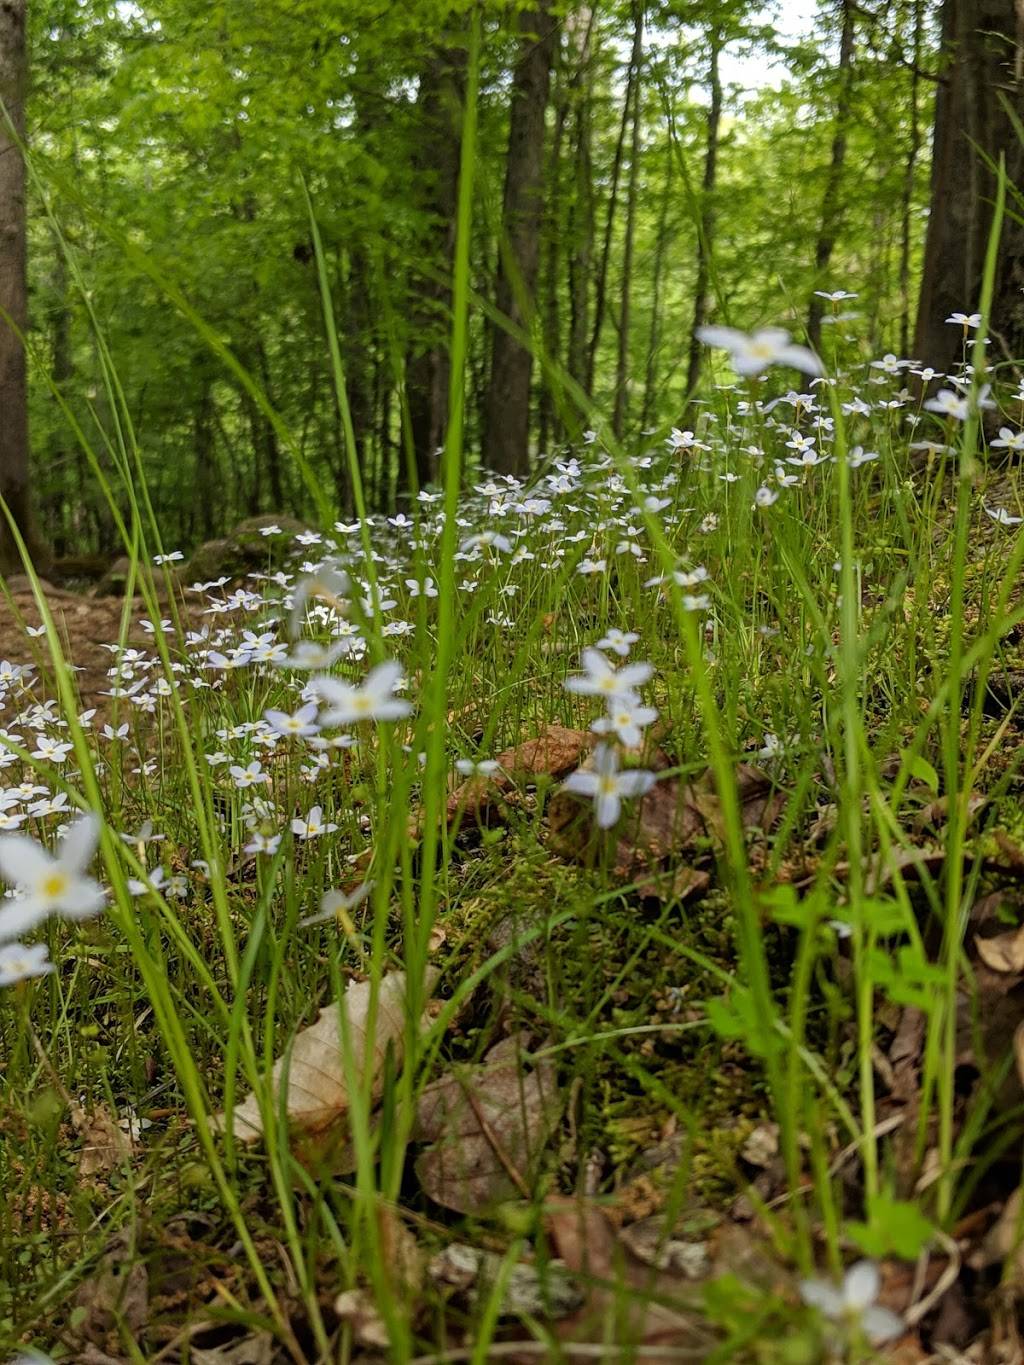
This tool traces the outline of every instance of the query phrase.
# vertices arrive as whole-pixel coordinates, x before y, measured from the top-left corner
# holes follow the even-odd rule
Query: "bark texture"
[[[1020,188],[1024,183],[1024,152],[1003,101],[1020,114],[1023,105],[1024,9],[1014,0],[944,0],[942,16],[943,79],[936,98],[930,212],[914,345],[915,358],[946,373],[962,358],[961,330],[944,322],[952,312],[977,310],[997,178],[989,165],[1004,156],[1009,179]],[[1024,228],[1007,216],[1002,235],[992,312],[993,359],[1023,359],[1024,352]]]
[[[27,81],[26,0],[0,0],[0,97],[15,132],[12,137],[5,120],[0,123],[0,308],[14,326],[0,322],[0,491],[35,559],[39,557],[31,514],[26,356],[19,334],[27,329],[26,179],[24,162],[18,143],[25,138],[25,98]],[[20,572],[21,559],[5,517],[0,516],[0,573]]]
[[[815,249],[815,289],[829,289],[828,271],[838,237],[841,222],[843,175],[848,143],[853,89],[854,25],[853,5],[850,0],[841,0],[842,23],[838,69],[839,82],[829,169],[822,204],[821,222]],[[824,300],[813,293],[809,304],[807,328],[808,341],[815,350],[820,349]]]
[[[715,196],[723,96],[719,60],[723,37],[717,28],[711,32],[708,77],[709,102],[697,246],[693,313],[687,371],[687,394],[692,398],[699,384],[705,348],[696,333],[707,321],[709,307],[709,289],[714,248],[715,222]]]
[[[448,342],[452,293],[450,283],[454,257],[462,114],[467,55],[465,48],[445,48],[434,53],[421,74],[417,103],[421,129],[417,167],[422,177],[422,205],[432,220],[425,247],[429,261],[441,271],[442,278],[426,278],[422,284],[411,330],[417,340],[406,361],[406,388],[411,438],[417,483],[422,486],[437,479],[439,470],[437,451],[444,443],[448,418],[450,366]]]
[[[550,0],[545,1],[520,15],[520,50],[512,85],[508,150],[503,205],[503,228],[496,294],[497,310],[519,328],[529,327],[538,272],[543,203],[544,131],[556,30]],[[485,405],[484,455],[487,464],[500,472],[522,474],[528,468],[532,352],[503,328],[495,325],[492,333],[491,366]]]
[[[620,290],[620,304],[615,393],[612,426],[615,437],[621,439],[624,433],[628,407],[630,379],[629,375],[632,279],[634,254],[641,137],[641,72],[643,60],[644,4],[635,4],[631,68],[634,74],[633,78],[629,174],[627,184],[626,217]]]

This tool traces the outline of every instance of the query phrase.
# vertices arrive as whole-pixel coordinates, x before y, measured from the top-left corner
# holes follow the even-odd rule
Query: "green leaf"
[[[940,778],[936,770],[922,755],[916,755],[912,760],[909,766],[911,775],[927,786],[934,796],[938,794]]]
[[[915,1260],[934,1235],[934,1226],[923,1214],[917,1204],[893,1199],[888,1194],[880,1194],[873,1200],[869,1223],[851,1222],[846,1225],[847,1234],[865,1254],[876,1259],[892,1255],[908,1261]]]

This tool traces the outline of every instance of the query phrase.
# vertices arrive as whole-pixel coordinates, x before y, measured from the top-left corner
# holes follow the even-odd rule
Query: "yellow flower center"
[[[64,893],[68,886],[68,878],[66,874],[61,872],[51,872],[43,879],[42,888],[44,895],[50,899],[56,899]]]

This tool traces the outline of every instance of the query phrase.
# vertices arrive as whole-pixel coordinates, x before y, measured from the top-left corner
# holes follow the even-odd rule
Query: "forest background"
[[[108,556],[119,549],[114,523],[73,430],[111,431],[99,348],[106,345],[140,435],[146,475],[167,545],[191,546],[254,512],[312,514],[295,449],[344,515],[353,507],[304,190],[308,188],[324,243],[355,436],[370,508],[388,511],[435,476],[447,418],[452,251],[471,5],[437,1],[298,0],[290,4],[14,0],[2,8],[0,94],[31,149],[32,172],[21,194],[18,155],[0,158],[5,168],[0,307],[27,331],[28,389],[17,335],[0,342],[0,485],[16,513],[30,481],[44,555]],[[702,351],[690,339],[701,322],[784,323],[831,351],[894,352],[950,369],[960,343],[945,313],[974,307],[988,203],[986,177],[1000,152],[1018,161],[1007,56],[1016,35],[1013,0],[902,0],[885,6],[848,0],[775,12],[745,0],[513,4],[488,0],[484,15],[467,400],[467,448],[480,465],[515,474],[590,424],[572,393],[587,395],[618,438],[682,421],[701,380]],[[1019,326],[1018,269],[1004,269],[992,325],[1004,339]],[[858,295],[838,310],[814,293],[839,289]],[[1003,253],[1021,234],[1011,202]],[[940,236],[925,267],[928,220]]]

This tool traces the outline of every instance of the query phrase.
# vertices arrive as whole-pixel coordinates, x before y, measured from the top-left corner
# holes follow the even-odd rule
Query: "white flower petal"
[[[907,1327],[900,1317],[889,1309],[879,1306],[871,1306],[864,1310],[861,1319],[861,1325],[866,1335],[873,1344],[879,1344],[899,1337],[907,1331]]]
[[[23,899],[4,903],[0,907],[0,942],[7,942],[33,930],[46,919],[48,912],[47,906],[34,897],[28,897]]]
[[[843,1296],[832,1284],[816,1279],[807,1279],[800,1281],[799,1290],[801,1298],[807,1305],[818,1309],[829,1318],[836,1319],[842,1315],[845,1306]]]
[[[55,861],[38,843],[25,835],[12,834],[0,837],[0,874],[7,882],[23,885],[33,884],[53,867]]]
[[[880,1277],[878,1269],[874,1262],[867,1260],[862,1260],[850,1267],[845,1276],[842,1288],[842,1295],[845,1306],[856,1311],[862,1311],[874,1303],[880,1289]]]
[[[591,772],[577,771],[569,776],[563,785],[565,790],[582,796],[593,797],[598,789],[599,780],[597,774]]]
[[[99,818],[94,812],[88,812],[73,823],[59,846],[58,860],[63,868],[75,872],[84,871],[94,857],[99,839],[101,826]]]

